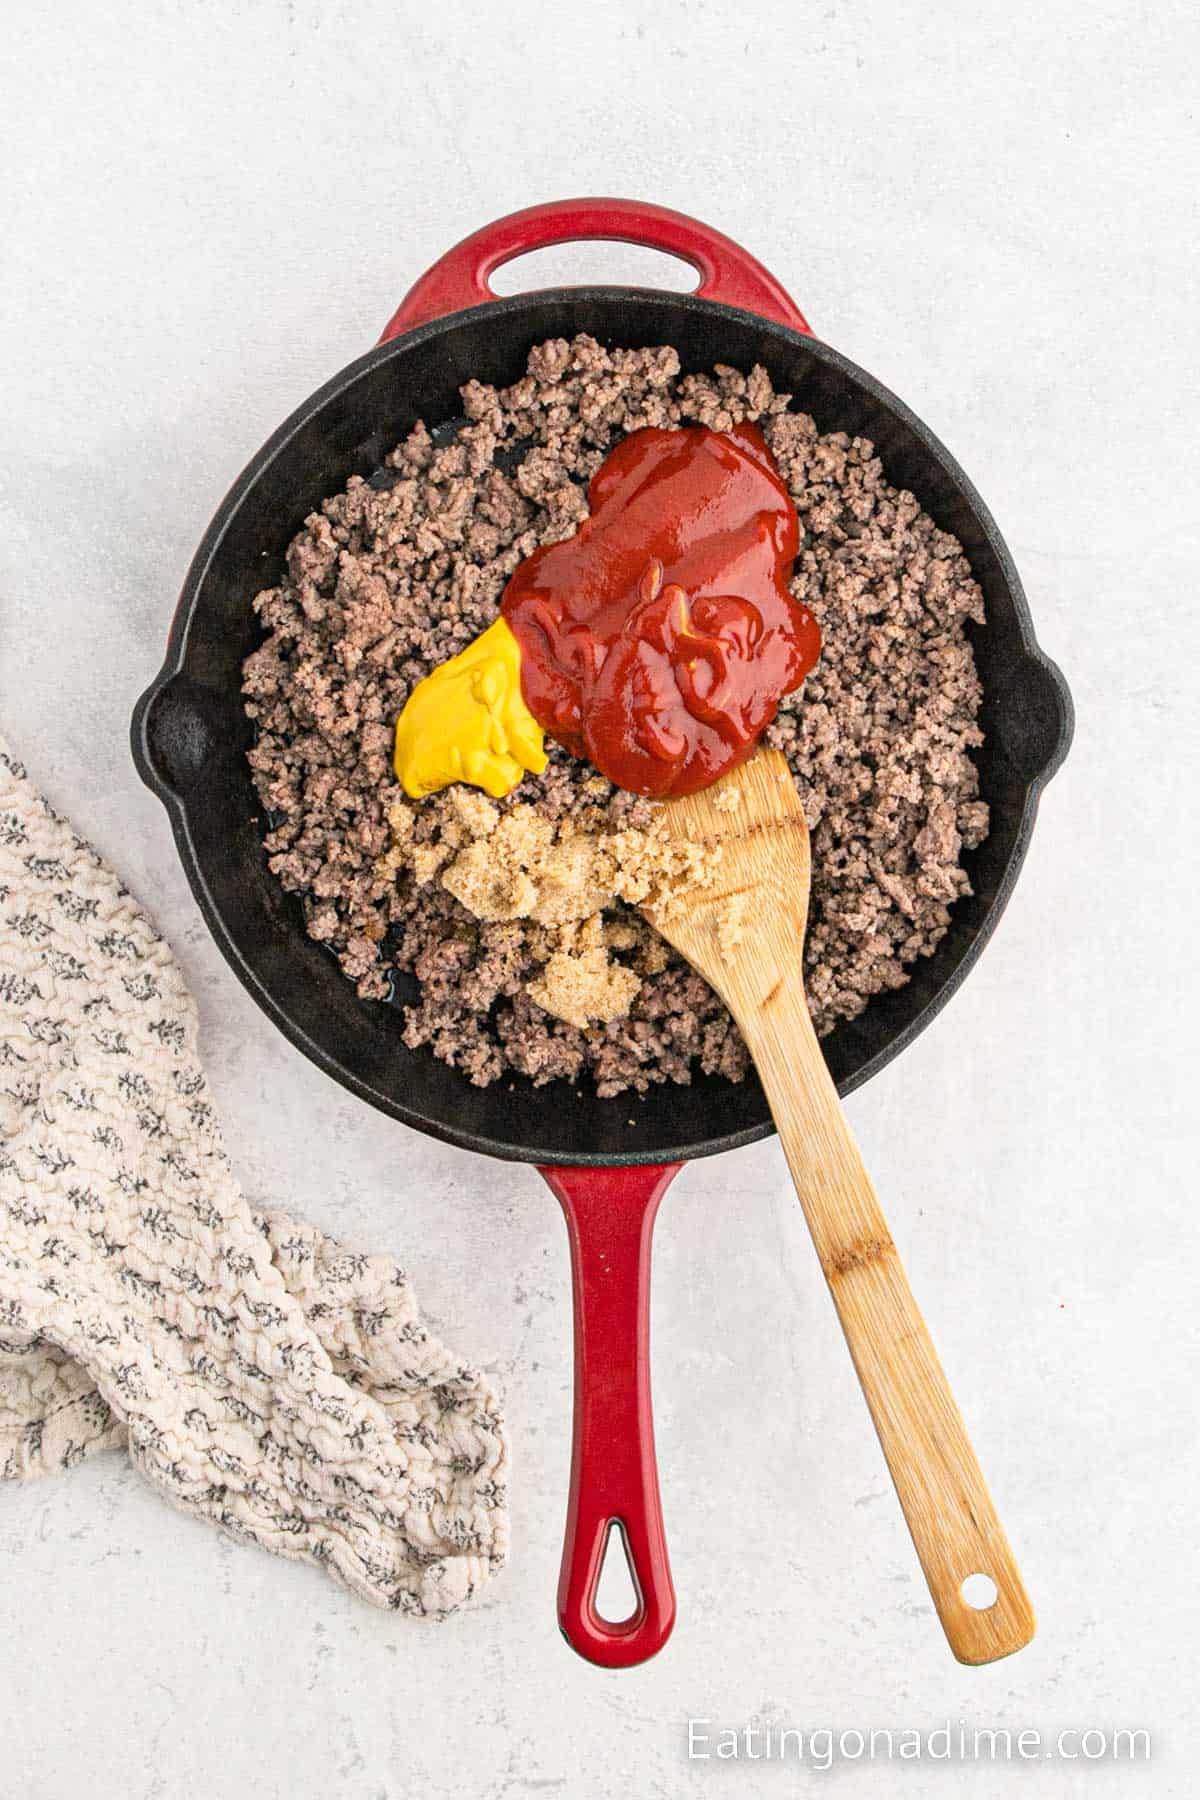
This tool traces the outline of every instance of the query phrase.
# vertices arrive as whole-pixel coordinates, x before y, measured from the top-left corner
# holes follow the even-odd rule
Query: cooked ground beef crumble
[[[273,872],[303,903],[309,934],[329,946],[364,998],[387,999],[394,970],[413,972],[420,1000],[404,1010],[402,1033],[483,1085],[514,1069],[540,1082],[591,1074],[602,1096],[688,1078],[694,1065],[739,1080],[748,1060],[732,1018],[710,988],[631,910],[617,903],[611,916],[617,958],[641,978],[627,1016],[580,1030],[543,1011],[527,993],[551,951],[531,921],[481,922],[438,883],[389,858],[388,808],[401,796],[390,766],[394,723],[413,685],[493,622],[508,575],[538,545],[568,536],[586,514],[586,483],[618,436],[641,427],[759,421],[796,503],[802,535],[792,592],[813,609],[823,631],[823,656],[800,693],[786,699],[765,740],[787,754],[812,831],[813,879],[805,981],[819,1031],[860,1013],[874,993],[904,984],[914,958],[932,952],[949,926],[949,905],[970,888],[958,856],[985,837],[989,820],[969,751],[983,740],[976,723],[981,693],[965,621],[983,619],[982,597],[960,545],[888,481],[869,441],[825,433],[774,390],[764,368],[681,377],[674,349],[608,350],[586,335],[533,348],[525,377],[504,391],[470,381],[462,391],[466,425],[441,449],[419,424],[370,481],[357,478],[310,516],[289,547],[284,581],[255,598],[266,641],[245,662],[244,696],[258,735],[250,760],[257,790],[273,821],[265,842]],[[584,815],[610,829],[647,823],[650,807],[554,747],[545,776],[526,779],[500,807],[527,801],[552,820]],[[436,848],[449,814],[441,796],[419,806],[413,841]]]

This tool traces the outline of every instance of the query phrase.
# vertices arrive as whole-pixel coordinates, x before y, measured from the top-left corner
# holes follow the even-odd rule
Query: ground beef
[[[399,796],[390,761],[394,723],[412,686],[494,620],[508,575],[537,545],[568,536],[586,514],[586,483],[618,436],[641,427],[759,420],[795,501],[803,537],[792,590],[819,619],[823,654],[801,693],[787,698],[765,739],[788,756],[812,831],[813,881],[805,981],[819,1031],[860,1013],[875,993],[904,984],[914,958],[932,952],[947,929],[952,901],[971,890],[959,854],[985,837],[989,820],[972,760],[981,692],[964,622],[983,619],[982,598],[960,545],[887,479],[869,441],[819,429],[776,392],[763,368],[681,377],[674,349],[606,350],[586,335],[535,347],[525,377],[504,391],[471,381],[462,391],[466,424],[440,448],[419,424],[370,480],[355,478],[308,519],[288,549],[284,580],[254,600],[266,638],[245,664],[244,697],[257,734],[249,763],[272,825],[265,839],[271,867],[285,888],[301,896],[310,935],[329,947],[364,998],[388,999],[395,970],[416,976],[420,999],[403,1010],[403,1035],[485,1085],[511,1069],[541,1081],[592,1075],[602,1095],[689,1079],[694,1066],[739,1080],[748,1060],[732,1018],[707,984],[638,920],[620,957],[642,978],[627,1017],[579,1030],[541,1010],[525,990],[549,956],[545,935],[527,921],[480,922],[442,887],[389,860],[388,808]],[[523,799],[554,819],[586,809],[614,824],[646,822],[648,808],[554,746],[545,776],[527,779],[501,807]],[[416,841],[437,839],[439,811],[417,809]]]

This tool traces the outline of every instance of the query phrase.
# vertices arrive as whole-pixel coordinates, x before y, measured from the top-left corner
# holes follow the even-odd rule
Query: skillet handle
[[[501,265],[521,255],[559,243],[582,240],[611,240],[628,242],[672,254],[691,264],[701,276],[696,296],[742,308],[811,336],[810,328],[798,307],[771,273],[735,241],[688,215],[648,203],[612,197],[586,197],[539,204],[504,216],[463,239],[436,262],[411,288],[380,337],[381,344],[416,326],[496,299],[488,278]]]
[[[649,1272],[653,1224],[660,1200],[680,1164],[610,1168],[543,1167],[539,1170],[562,1205],[570,1237],[575,1327],[575,1387],[571,1479],[558,1597],[558,1622],[568,1642],[585,1660],[610,1669],[647,1661],[665,1644],[675,1621],[675,1600],[663,1525],[654,1449],[649,1362]],[[623,1622],[605,1621],[595,1607],[596,1591],[612,1526],[621,1532],[639,1602]]]

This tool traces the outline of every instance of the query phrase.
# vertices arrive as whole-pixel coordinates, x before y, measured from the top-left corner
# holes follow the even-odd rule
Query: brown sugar
[[[718,904],[716,916],[716,929],[720,948],[726,953],[733,952],[742,942],[745,935],[750,907],[750,896],[743,891],[725,895]]]
[[[526,985],[529,996],[547,1012],[581,1029],[593,1022],[608,1022],[625,1016],[642,983],[639,974],[610,958],[602,917],[598,912],[577,927],[563,929],[562,946],[550,956],[541,975]]]
[[[490,923],[521,920],[543,928],[536,940],[542,967],[524,989],[537,1005],[566,1022],[580,1027],[624,1017],[641,986],[641,976],[611,955],[641,946],[644,935],[631,921],[602,917],[615,900],[650,905],[667,914],[689,894],[710,885],[721,849],[672,840],[656,817],[643,829],[600,830],[587,814],[555,821],[529,804],[518,803],[504,813],[477,791],[458,785],[422,804],[422,812],[437,811],[436,834],[432,841],[415,842],[416,811],[400,801],[387,814],[394,841],[378,866],[389,879],[407,865],[419,886],[436,881],[478,919]]]

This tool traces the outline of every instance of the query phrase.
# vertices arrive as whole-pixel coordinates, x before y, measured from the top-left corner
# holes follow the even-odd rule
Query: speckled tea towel
[[[252,1211],[233,1176],[196,1054],[196,1009],[170,949],[97,854],[46,804],[0,738],[0,1473],[14,1480],[69,1466],[94,1451],[118,1445],[173,1502],[279,1554],[324,1564],[369,1602],[417,1614],[442,1615],[467,1601],[503,1562],[507,1544],[505,1428],[492,1385],[427,1334],[405,1273],[387,1256],[351,1253],[284,1214]]]

